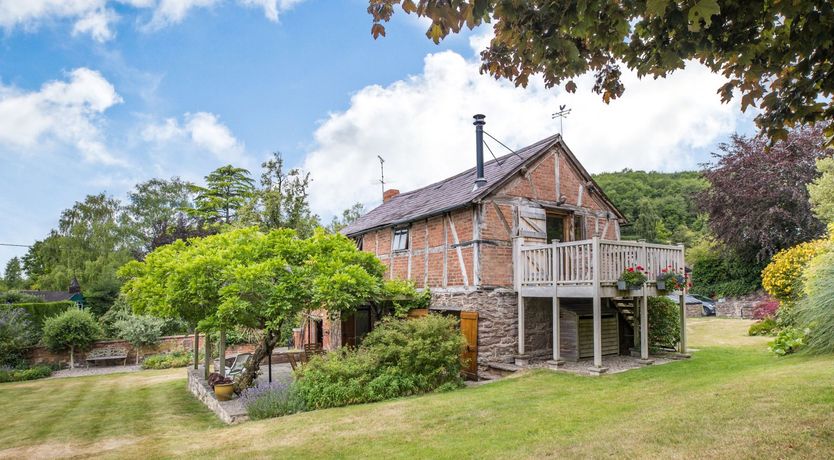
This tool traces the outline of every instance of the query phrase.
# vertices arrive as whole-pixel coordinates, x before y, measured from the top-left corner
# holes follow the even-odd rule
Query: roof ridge
[[[477,170],[475,166],[470,168],[456,174],[444,178],[416,189],[394,195],[389,201],[427,189],[449,181]],[[560,135],[558,133],[545,138],[501,156],[492,159],[484,163],[484,167],[488,166],[513,155],[517,155],[521,151],[525,151],[551,141]]]

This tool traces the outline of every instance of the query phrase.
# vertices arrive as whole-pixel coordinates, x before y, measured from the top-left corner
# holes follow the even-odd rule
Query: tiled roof
[[[40,298],[46,302],[53,302],[69,300],[76,294],[65,291],[51,291],[29,290],[22,290],[21,293],[32,295]]]
[[[367,213],[342,230],[342,233],[349,236],[363,233],[371,229],[414,221],[464,206],[489,193],[505,179],[514,173],[527,162],[560,141],[561,137],[557,134],[539,141],[502,157],[485,162],[483,172],[488,185],[474,190],[476,173],[474,167],[456,175],[422,188],[395,196]]]

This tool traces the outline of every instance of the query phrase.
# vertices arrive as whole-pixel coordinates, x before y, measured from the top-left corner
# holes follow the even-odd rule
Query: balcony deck
[[[684,246],[655,244],[641,242],[594,239],[551,244],[527,243],[521,238],[516,243],[515,288],[523,297],[604,298],[639,296],[653,296],[680,292],[670,291],[658,292],[654,277],[665,268],[681,274],[684,269]],[[625,269],[639,265],[644,267],[649,279],[641,290],[623,292],[617,289],[617,280]]]

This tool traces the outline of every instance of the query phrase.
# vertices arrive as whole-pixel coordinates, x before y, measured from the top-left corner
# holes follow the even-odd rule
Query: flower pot
[[[233,382],[228,384],[215,384],[214,389],[216,397],[218,401],[227,401],[231,400],[234,393],[234,386]]]
[[[656,286],[657,290],[662,291],[666,291],[666,284],[665,280],[657,280],[656,282]]]
[[[617,289],[621,291],[625,291],[629,289],[628,288],[626,281],[622,280],[618,280],[617,283]]]

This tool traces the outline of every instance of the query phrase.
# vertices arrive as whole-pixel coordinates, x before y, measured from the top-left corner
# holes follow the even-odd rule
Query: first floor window
[[[393,234],[392,249],[394,251],[400,251],[408,249],[408,228],[398,228],[400,229],[395,229]]]

